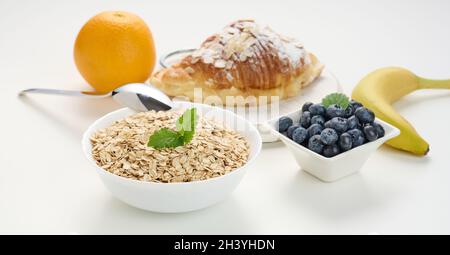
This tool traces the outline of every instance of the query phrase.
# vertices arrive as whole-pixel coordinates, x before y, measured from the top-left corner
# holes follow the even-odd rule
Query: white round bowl
[[[97,165],[92,156],[91,150],[92,148],[90,140],[91,135],[98,130],[109,126],[114,122],[137,112],[127,108],[121,109],[108,114],[94,122],[87,130],[84,134],[82,140],[82,148],[87,158],[99,175],[104,184],[113,195],[122,201],[132,206],[146,210],[157,212],[172,213],[192,211],[208,207],[225,199],[239,184],[249,167],[260,152],[262,144],[261,137],[257,129],[249,122],[230,111],[219,108],[206,105],[186,102],[176,102],[173,110],[187,109],[192,107],[196,107],[198,113],[204,117],[209,118],[216,119],[223,122],[227,126],[234,129],[245,137],[250,145],[250,154],[247,163],[243,166],[225,175],[202,181],[197,181],[182,183],[160,183],[139,181],[126,178],[115,175],[103,169]]]

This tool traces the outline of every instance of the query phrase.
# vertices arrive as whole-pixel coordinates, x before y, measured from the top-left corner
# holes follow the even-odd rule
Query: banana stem
[[[422,89],[450,89],[450,79],[446,80],[435,80],[423,78],[419,77],[419,87]]]

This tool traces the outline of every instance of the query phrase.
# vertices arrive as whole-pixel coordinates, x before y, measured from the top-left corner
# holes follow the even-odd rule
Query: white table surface
[[[91,1],[34,1],[0,0],[0,33],[0,233],[117,234],[367,234],[413,234],[450,233],[450,119],[447,112],[450,108],[450,91],[418,91],[398,102],[396,107],[432,145],[428,157],[418,158],[383,146],[374,154],[359,173],[332,184],[323,183],[299,169],[293,158],[281,143],[267,144],[256,162],[235,192],[225,201],[208,209],[184,214],[156,214],[133,208],[112,197],[82,154],[79,142],[84,129],[97,118],[121,106],[110,100],[98,101],[35,95],[23,100],[15,96],[19,90],[30,87],[77,89],[88,88],[76,69],[72,57],[72,48],[77,32],[88,18],[103,10],[127,10],[138,14],[147,21],[153,32],[159,54],[180,48],[195,47],[209,34],[238,18],[254,18],[285,34],[298,38],[334,72],[349,93],[360,78],[375,68],[391,65],[407,67],[420,75],[431,78],[450,78],[450,24],[450,1],[230,1]]]

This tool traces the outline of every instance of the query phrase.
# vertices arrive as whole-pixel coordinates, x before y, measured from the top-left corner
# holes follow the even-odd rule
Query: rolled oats
[[[200,118],[193,140],[184,146],[157,150],[147,146],[148,137],[154,132],[164,127],[174,129],[176,120],[181,114],[173,111],[165,112],[150,111],[134,114],[124,119],[117,121],[107,128],[98,131],[91,136],[92,150],[92,155],[98,166],[116,175],[137,180],[162,183],[175,182],[186,182],[209,179],[229,173],[245,164],[249,156],[249,145],[245,138],[234,130],[228,129],[215,121],[204,118]]]

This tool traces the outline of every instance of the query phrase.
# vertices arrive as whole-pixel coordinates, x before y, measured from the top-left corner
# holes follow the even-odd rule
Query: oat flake
[[[147,146],[148,137],[154,132],[164,127],[174,129],[176,119],[182,114],[173,111],[165,112],[150,111],[135,114],[114,123],[110,126],[93,134],[91,138],[93,157],[98,166],[116,175],[136,180],[164,183],[173,182],[187,182],[207,179],[224,175],[242,166],[247,162],[249,155],[249,145],[245,138],[234,130],[228,129],[222,125],[212,120],[200,118],[193,140],[187,145],[174,148],[169,148],[158,150]]]

